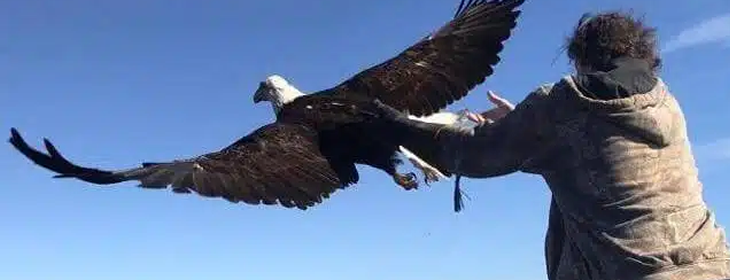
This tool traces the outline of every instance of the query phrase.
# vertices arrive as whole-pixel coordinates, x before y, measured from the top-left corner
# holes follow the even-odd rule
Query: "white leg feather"
[[[434,123],[446,125],[453,128],[461,129],[468,132],[473,132],[473,128],[476,123],[471,123],[467,116],[469,110],[462,110],[456,113],[445,111],[438,112],[428,116],[422,117],[418,117],[410,115],[409,118],[412,119],[430,123]],[[399,145],[399,150],[416,168],[420,169],[424,176],[427,184],[431,182],[435,182],[448,177],[432,166],[404,147]]]
[[[432,166],[404,147],[399,145],[399,150],[416,168],[420,169],[424,176],[427,184],[431,182],[435,182],[440,180],[442,178],[449,178],[443,174],[437,169]]]

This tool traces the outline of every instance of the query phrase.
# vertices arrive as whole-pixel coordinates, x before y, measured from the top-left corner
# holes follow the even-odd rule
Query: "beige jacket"
[[[474,178],[484,178],[520,171],[543,175],[553,194],[553,200],[546,243],[546,259],[549,279],[653,280],[676,279],[693,280],[730,279],[730,257],[724,231],[716,224],[714,214],[703,201],[702,188],[688,141],[685,120],[679,105],[661,79],[651,92],[605,101],[588,97],[581,92],[570,75],[555,84],[543,86],[534,91],[509,114],[498,122],[477,129],[472,137],[450,135],[441,162],[451,172]]]

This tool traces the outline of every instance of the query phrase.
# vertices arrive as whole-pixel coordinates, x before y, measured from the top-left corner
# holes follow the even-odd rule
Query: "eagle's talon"
[[[418,185],[417,178],[415,174],[411,172],[404,175],[400,174],[397,173],[393,175],[394,181],[400,186],[407,190],[417,189]]]

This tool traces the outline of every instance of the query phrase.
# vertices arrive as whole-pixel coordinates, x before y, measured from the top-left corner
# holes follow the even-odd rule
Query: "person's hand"
[[[495,122],[500,119],[506,115],[516,107],[512,103],[500,96],[499,96],[492,91],[488,91],[487,96],[490,102],[496,106],[496,107],[486,111],[479,114],[468,112],[467,117],[471,120],[481,125],[485,123],[491,123]]]

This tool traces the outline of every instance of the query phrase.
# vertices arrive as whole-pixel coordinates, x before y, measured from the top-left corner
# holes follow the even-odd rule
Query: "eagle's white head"
[[[277,113],[281,110],[282,106],[287,103],[292,101],[298,97],[305,95],[296,88],[288,83],[285,79],[277,75],[271,75],[261,82],[253,97],[253,102],[258,103],[264,101],[269,101],[272,105],[273,110]]]

